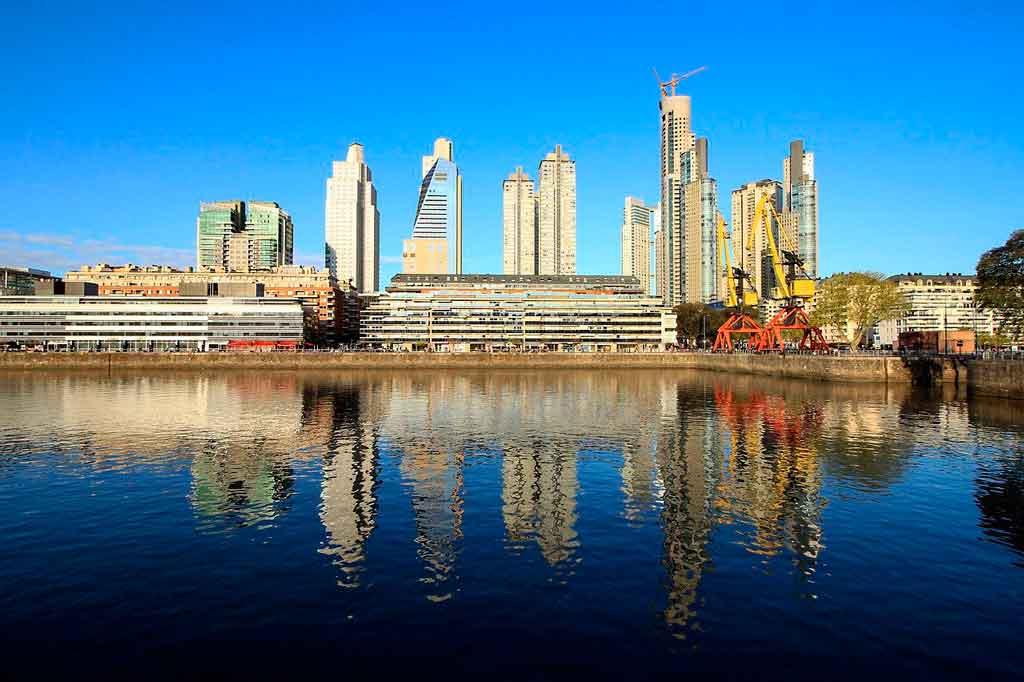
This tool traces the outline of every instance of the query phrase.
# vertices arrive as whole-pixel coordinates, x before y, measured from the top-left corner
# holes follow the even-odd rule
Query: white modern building
[[[433,154],[422,157],[422,179],[411,240],[403,240],[403,273],[462,273],[462,179],[459,168],[454,161],[453,142],[447,138],[438,138],[434,143]]]
[[[0,296],[0,344],[14,343],[25,346],[39,345],[77,350],[207,350],[227,347],[232,341],[245,343],[260,342],[295,346],[302,343],[305,319],[302,305],[296,300],[266,298],[91,296]]]
[[[537,259],[538,249],[537,210],[538,201],[533,181],[519,166],[503,183],[503,273],[509,275],[537,275],[538,265]]]
[[[644,295],[639,281],[635,277],[563,275],[420,275],[397,274],[385,291],[362,312],[360,319],[360,344],[372,348],[458,352],[508,350],[530,351],[629,352],[662,350],[676,342],[676,315],[658,298]]]
[[[333,161],[332,175],[326,182],[325,230],[325,264],[332,277],[342,283],[349,283],[362,293],[378,291],[379,285],[379,239],[380,217],[377,205],[376,189],[373,184],[371,171],[365,162],[363,145],[353,142],[349,146],[345,161]]]
[[[652,295],[651,281],[651,231],[655,213],[655,209],[646,205],[642,199],[626,196],[624,206],[623,222],[621,230],[621,274],[639,278],[645,294]]]
[[[576,273],[576,173],[575,162],[562,150],[561,145],[556,145],[555,149],[540,162],[538,200],[538,266],[537,273],[543,275],[570,275]]]
[[[889,277],[904,294],[909,304],[909,311],[899,318],[880,322],[878,326],[877,341],[883,345],[890,345],[897,341],[902,332],[941,331],[945,332],[968,331],[990,334],[998,332],[998,322],[992,310],[978,308],[975,303],[976,276],[957,273],[934,275],[911,273]]]

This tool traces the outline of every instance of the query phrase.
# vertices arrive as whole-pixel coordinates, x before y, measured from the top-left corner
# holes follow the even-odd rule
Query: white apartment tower
[[[755,226],[755,213],[758,202],[765,196],[778,210],[782,202],[782,187],[777,180],[764,179],[759,181],[748,183],[732,191],[731,199],[731,214],[732,220],[731,243],[733,264],[750,275],[751,283],[763,301],[769,297],[772,288],[776,285],[767,239],[767,228],[772,228],[772,235],[778,249],[793,250],[792,237],[784,225],[780,225],[770,214]]]
[[[685,95],[670,95],[662,91],[659,106],[661,122],[661,216],[663,272],[659,276],[659,292],[667,305],[673,305],[683,302],[684,283],[683,260],[683,186],[688,179],[683,176],[683,156],[694,148],[695,138],[691,128],[691,98]]]
[[[783,160],[783,193],[782,216],[789,232],[795,236],[797,252],[804,262],[804,269],[811,278],[819,277],[819,258],[818,191],[814,170],[814,153],[804,151],[802,140],[797,140],[790,143],[790,155]]]
[[[519,166],[503,183],[503,273],[517,275],[535,275],[538,271],[538,249],[537,208],[538,200],[533,181]]]
[[[547,155],[540,163],[539,174],[538,209],[538,274],[576,274],[576,165],[562,149],[560,145],[556,145],[555,150]]]
[[[638,278],[646,294],[651,295],[651,231],[654,208],[646,206],[643,200],[628,196],[625,199],[623,221],[621,233],[621,274]]]
[[[365,162],[363,146],[358,143],[351,143],[344,161],[333,161],[332,175],[326,182],[325,230],[325,264],[331,275],[340,283],[351,282],[359,292],[376,292],[379,287],[379,233],[380,221],[375,188],[372,181],[372,174]]]

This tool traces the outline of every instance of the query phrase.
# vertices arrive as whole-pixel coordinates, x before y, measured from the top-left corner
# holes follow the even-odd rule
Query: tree
[[[714,337],[718,329],[728,317],[728,311],[696,303],[684,303],[673,307],[677,317],[677,338],[679,343],[683,345],[689,345],[689,342],[704,337]]]
[[[866,272],[853,272],[834,275],[823,282],[815,298],[814,310],[811,315],[812,323],[822,327],[829,327],[839,336],[848,340],[852,349],[860,346],[868,332],[881,321],[899,317],[909,310],[909,305],[904,295],[895,284],[880,273]]]
[[[1024,230],[1017,230],[1011,234],[1003,246],[994,248],[984,253],[980,258],[976,267],[978,282],[976,293],[976,301],[979,307],[993,311],[1000,322],[1000,330],[1014,337],[1020,337],[1024,329]]]

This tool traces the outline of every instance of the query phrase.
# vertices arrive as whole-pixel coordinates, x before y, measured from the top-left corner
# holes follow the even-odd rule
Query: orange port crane
[[[755,349],[759,339],[764,330],[752,317],[745,312],[745,306],[756,308],[758,300],[757,294],[752,285],[749,290],[744,288],[744,282],[750,282],[750,275],[741,269],[732,265],[727,242],[726,223],[723,217],[719,213],[717,224],[717,242],[720,264],[726,284],[726,307],[734,310],[727,320],[719,327],[712,350],[730,352],[734,350],[733,336],[747,336],[748,348]]]
[[[679,75],[674,73],[668,81],[662,81],[656,69],[653,70],[661,91],[666,96],[676,96],[676,88],[679,83],[707,69],[707,66],[702,66],[683,74]]]
[[[815,282],[803,270],[803,260],[795,253],[784,250],[780,251],[776,245],[771,222],[772,218],[781,226],[782,220],[770,196],[766,194],[757,202],[753,230],[757,230],[764,224],[767,245],[777,285],[772,291],[771,299],[783,301],[783,307],[765,326],[758,338],[756,349],[760,351],[783,351],[784,347],[783,331],[801,331],[802,335],[798,347],[802,350],[810,350],[814,352],[826,352],[830,349],[820,329],[811,323],[803,304],[815,295]]]

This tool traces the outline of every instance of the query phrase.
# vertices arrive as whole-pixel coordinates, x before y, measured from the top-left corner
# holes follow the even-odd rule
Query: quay
[[[745,353],[725,354],[688,352],[640,353],[436,353],[421,352],[387,353],[346,352],[162,353],[68,353],[18,352],[0,354],[0,370],[75,370],[132,371],[167,370],[190,371],[227,370],[436,370],[640,369],[699,370],[817,381],[928,385],[946,383],[965,386],[969,392],[984,395],[1024,399],[1024,361],[1017,359],[979,359],[975,358],[852,355],[749,354]]]

